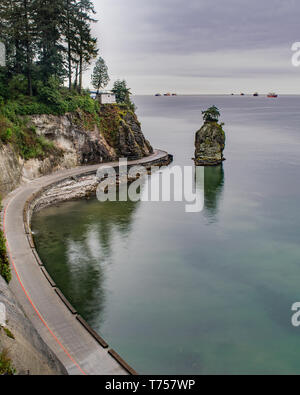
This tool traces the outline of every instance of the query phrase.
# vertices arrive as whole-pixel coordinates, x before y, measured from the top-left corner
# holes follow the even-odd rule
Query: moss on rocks
[[[139,159],[153,153],[153,150],[150,144],[145,138],[142,132],[140,123],[137,118],[136,114],[132,110],[126,106],[118,105],[102,105],[100,108],[100,132],[104,137],[110,146],[115,150],[118,157],[125,157],[129,159]]]
[[[196,133],[195,146],[195,164],[199,166],[216,166],[222,163],[225,159],[223,153],[225,146],[226,138],[225,133],[221,125],[216,122],[205,122],[201,129]]]

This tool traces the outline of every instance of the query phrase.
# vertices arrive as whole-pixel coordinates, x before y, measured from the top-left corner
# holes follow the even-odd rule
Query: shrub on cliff
[[[75,92],[71,92],[67,89],[60,90],[59,92],[53,92],[50,87],[42,87],[37,98],[30,98],[26,96],[19,96],[18,99],[13,100],[9,100],[4,103],[0,104],[0,114],[3,114],[11,120],[15,120],[17,116],[36,115],[46,114],[49,115],[63,115],[69,112],[74,112],[78,110],[82,110],[91,114],[96,114],[99,110],[99,103],[91,98],[88,92],[81,94],[81,95]]]
[[[0,232],[0,274],[5,280],[8,284],[11,280],[11,272],[8,259],[7,257],[7,253],[5,243],[5,239],[2,230]]]
[[[11,144],[17,148],[21,158],[28,159],[36,158],[43,159],[52,154],[56,156],[60,154],[59,150],[49,141],[37,135],[35,129],[31,127],[27,116],[44,114],[61,115],[68,113],[82,112],[82,117],[87,127],[99,122],[99,103],[91,98],[88,92],[84,92],[81,95],[74,91],[71,92],[67,89],[62,89],[54,79],[50,79],[48,85],[39,86],[39,96],[32,98],[27,96],[19,95],[16,99],[0,102],[0,144]]]
[[[0,274],[5,280],[8,284],[11,280],[11,272],[8,258],[7,254],[6,243],[3,231],[0,228]],[[0,212],[2,208],[1,204],[1,200],[0,202]]]
[[[127,84],[125,80],[121,81],[122,80],[117,80],[114,84],[112,91],[115,94],[117,103],[122,105],[126,105],[127,107],[133,111],[135,111],[135,105],[131,102],[130,95],[132,94],[130,88],[127,87]]]
[[[8,351],[9,350],[5,349],[0,353],[0,375],[12,376],[16,374],[16,371],[12,364],[12,362],[10,358],[8,356]]]
[[[60,81],[56,78],[52,76],[48,79],[48,80],[46,84],[45,84],[41,81],[40,80],[37,84],[37,96],[38,100],[47,105],[52,106],[62,106],[64,101],[62,95],[60,87]]]
[[[29,120],[25,117],[17,116],[13,109],[15,107],[11,107],[6,113],[7,117],[0,112],[0,144],[10,144],[14,146],[22,158],[27,160],[37,158],[44,159],[50,155],[60,155],[60,150],[54,146],[54,144],[43,137],[37,135],[35,128],[29,125]]]

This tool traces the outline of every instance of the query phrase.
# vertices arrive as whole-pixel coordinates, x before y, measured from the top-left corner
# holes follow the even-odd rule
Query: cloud
[[[240,89],[241,80],[245,82],[243,90],[251,88],[251,79],[261,80],[266,89],[270,84],[274,90],[279,77],[281,89],[285,89],[282,81],[286,80],[286,88],[296,90],[295,79],[299,78],[300,69],[293,68],[290,61],[292,54],[290,48],[292,43],[300,40],[299,22],[300,4],[298,0],[225,0],[93,0],[98,12],[99,22],[94,28],[94,32],[98,36],[101,52],[107,61],[113,79],[118,78],[127,78],[136,93],[152,93],[158,90],[167,90],[168,86],[181,87],[187,93],[192,92],[197,83],[206,78],[205,88],[209,92],[215,92],[216,86],[212,79],[217,79],[222,93],[225,88]],[[143,78],[145,82],[141,85]]]

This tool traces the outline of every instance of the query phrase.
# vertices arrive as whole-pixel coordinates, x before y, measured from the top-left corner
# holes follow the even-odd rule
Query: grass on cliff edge
[[[18,152],[21,157],[26,160],[35,158],[44,159],[51,155],[59,156],[59,152],[52,142],[42,137],[37,135],[35,127],[30,124],[30,116],[35,115],[63,115],[67,113],[72,113],[80,110],[85,114],[90,115],[87,119],[87,128],[90,117],[96,122],[98,121],[99,104],[94,100],[90,96],[87,92],[80,94],[76,92],[71,92],[64,88],[58,88],[55,86],[43,86],[34,97],[29,97],[19,92],[14,91],[6,98],[0,97],[0,144],[11,144]]]

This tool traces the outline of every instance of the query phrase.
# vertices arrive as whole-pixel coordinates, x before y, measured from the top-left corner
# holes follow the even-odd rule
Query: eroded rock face
[[[54,142],[56,146],[64,152],[60,165],[64,168],[72,167],[87,164],[94,164],[116,160],[121,157],[126,157],[129,159],[139,159],[149,155],[153,152],[151,145],[145,138],[142,132],[140,124],[135,114],[128,110],[121,109],[115,105],[102,105],[100,110],[98,123],[91,123],[87,115],[81,112],[69,114],[62,116],[45,115],[32,117],[32,123],[36,127],[37,133]]]
[[[12,147],[8,145],[0,146],[0,195],[4,196],[7,193],[14,189],[20,184],[22,177],[22,165],[21,161],[16,153]]]
[[[70,113],[63,116],[47,115],[38,115],[32,116],[30,122],[35,128],[37,134],[53,142],[61,154],[49,155],[45,160],[33,159],[25,161],[20,158],[11,145],[0,146],[0,193],[2,197],[14,189],[23,181],[27,181],[60,170],[72,168],[77,166],[114,161],[119,158],[140,159],[153,153],[153,149],[142,133],[141,126],[135,114],[126,108],[115,105],[102,105],[97,118],[89,114],[81,112]]]
[[[223,152],[225,148],[226,137],[221,125],[216,122],[206,122],[196,134],[195,147],[195,164],[198,166],[215,166],[221,164],[225,159],[223,155]]]

